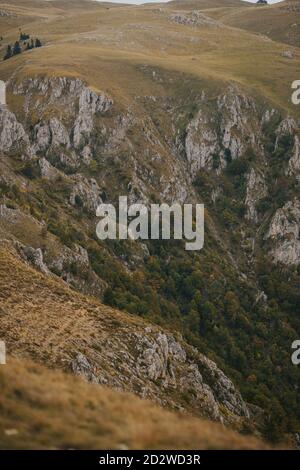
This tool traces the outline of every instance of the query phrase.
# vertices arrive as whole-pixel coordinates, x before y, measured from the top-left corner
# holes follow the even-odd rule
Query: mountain
[[[89,2],[16,0],[0,7],[0,53],[3,57],[19,38],[20,52],[0,62],[0,76],[6,83],[7,106],[0,106],[0,269],[1,295],[0,338],[7,343],[9,357],[25,358],[39,364],[40,376],[49,373],[43,368],[64,369],[59,380],[69,382],[69,371],[98,384],[150,398],[161,406],[218,421],[239,431],[254,433],[274,441],[287,439],[296,443],[299,435],[298,368],[291,363],[291,346],[299,330],[300,273],[299,108],[291,102],[291,83],[297,79],[300,59],[297,37],[290,34],[290,17],[297,18],[297,1],[262,8],[237,1],[189,2],[134,6]],[[116,204],[120,195],[127,195],[131,203],[205,203],[205,245],[200,252],[186,252],[183,241],[97,240],[95,209],[101,201]],[[275,29],[269,30],[263,20],[269,14]]]

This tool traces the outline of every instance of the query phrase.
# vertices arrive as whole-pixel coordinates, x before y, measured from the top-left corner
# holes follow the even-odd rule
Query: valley
[[[0,78],[6,85],[6,104],[0,105],[0,339],[5,341],[12,368],[1,366],[1,379],[10,391],[13,375],[20,369],[26,378],[34,374],[34,388],[45,387],[38,377],[58,376],[59,387],[65,387],[68,395],[74,379],[83,394],[90,386],[98,400],[110,393],[119,401],[118,393],[128,393],[139,410],[149,405],[174,421],[191,419],[201,434],[203,418],[227,425],[228,441],[198,441],[206,448],[246,446],[246,441],[235,432],[254,436],[253,446],[270,446],[261,440],[297,447],[300,438],[299,391],[300,369],[291,362],[291,344],[299,338],[300,272],[300,108],[292,99],[292,84],[300,78],[299,21],[299,0],[288,0],[265,8],[237,0],[190,0],[138,6],[75,0],[14,0],[0,3],[0,56],[4,58],[9,46],[18,52],[0,62]],[[129,204],[205,204],[205,240],[203,250],[187,251],[183,240],[98,240],[96,208],[103,203],[117,205],[120,196],[127,196]],[[70,441],[72,446],[119,445],[113,440],[94,440],[86,427],[83,436]],[[29,413],[26,395],[37,392],[24,379],[20,400],[25,428]],[[175,431],[165,445],[191,448],[195,441],[186,442]],[[141,441],[131,438],[126,447],[164,445],[152,439]],[[59,446],[54,435],[33,442],[40,447]],[[14,442],[0,436],[0,447],[20,445],[21,434]],[[5,419],[13,429],[13,413],[4,414]],[[41,46],[30,48],[32,38],[40,40]],[[118,404],[118,413],[132,413]],[[77,412],[86,417],[86,404]]]

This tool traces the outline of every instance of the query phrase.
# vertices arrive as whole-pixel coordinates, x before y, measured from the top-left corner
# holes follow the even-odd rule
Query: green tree
[[[21,47],[19,41],[16,41],[14,45],[13,51],[13,55],[17,55],[21,53],[22,52]]]
[[[11,45],[8,45],[7,48],[6,55],[5,53],[4,60],[6,60],[12,57],[13,54],[12,51]]]

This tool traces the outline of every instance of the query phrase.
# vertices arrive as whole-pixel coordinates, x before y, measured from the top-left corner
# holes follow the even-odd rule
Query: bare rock
[[[0,107],[0,151],[7,152],[16,147],[16,148],[20,149],[24,148],[29,148],[29,139],[21,123],[18,122],[16,117],[14,113],[10,112],[6,107]]]
[[[217,132],[213,129],[211,119],[200,110],[194,119],[188,124],[185,142],[186,155],[190,166],[191,173],[194,177],[198,170],[202,168],[212,169],[213,165],[213,155],[220,151],[218,140]]]
[[[300,262],[300,202],[296,197],[294,200],[287,203],[281,208],[276,211],[272,219],[267,233],[265,238],[271,241],[273,245],[271,252],[271,255],[275,263],[281,263],[287,265],[298,265]]]
[[[49,180],[55,180],[59,175],[59,171],[50,164],[47,159],[43,157],[38,160],[39,167],[40,169],[41,177],[42,177]]]
[[[93,372],[92,367],[89,362],[87,358],[81,353],[78,353],[76,357],[73,361],[72,360],[71,366],[73,373],[79,375],[89,382],[95,383],[99,383],[96,377]]]
[[[255,223],[259,222],[258,221],[258,216],[256,206],[261,199],[267,195],[267,190],[265,180],[263,174],[252,168],[250,172],[247,176],[247,181],[246,198],[245,202],[247,209],[246,215],[246,219],[250,220]]]
[[[36,268],[40,271],[45,274],[49,274],[49,271],[43,259],[43,254],[41,248],[36,249],[32,247],[19,244],[17,244],[18,250],[21,255],[25,259]]]
[[[300,175],[299,174],[300,172],[300,141],[299,137],[295,134],[294,142],[293,153],[291,159],[290,159],[288,164],[287,175],[291,176],[292,175]],[[300,177],[298,176],[298,180]]]
[[[195,10],[190,12],[179,12],[173,13],[169,16],[169,20],[176,23],[196,27],[202,27],[200,26],[209,27],[220,27],[221,23],[205,15],[199,11]]]
[[[293,55],[292,51],[288,50],[287,51],[283,51],[282,53],[282,57],[289,59],[293,59]]]
[[[88,179],[79,174],[73,176],[74,184],[70,197],[70,203],[74,206],[82,205],[86,210],[90,212],[95,214],[98,205],[102,203],[102,200],[100,194],[100,189],[95,179]]]

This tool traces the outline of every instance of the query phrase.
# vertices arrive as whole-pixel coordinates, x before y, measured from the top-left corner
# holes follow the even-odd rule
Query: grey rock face
[[[40,271],[45,274],[49,274],[49,271],[45,263],[44,263],[42,250],[39,248],[36,249],[32,247],[20,245],[18,247],[19,251],[24,258]]]
[[[41,122],[35,126],[34,130],[35,134],[33,149],[35,151],[43,151],[47,150],[50,146],[54,147],[58,147],[62,145],[68,148],[70,145],[70,141],[69,136],[67,131],[61,122],[56,118],[51,118],[48,123]]]
[[[97,379],[92,370],[92,368],[89,362],[85,356],[81,353],[78,353],[76,357],[72,362],[71,365],[72,371],[76,374],[81,376],[90,382],[97,383]]]
[[[15,115],[6,108],[4,107],[0,107],[0,151],[7,152],[13,148],[11,147],[16,147],[19,149],[29,147],[29,140],[27,135],[21,123],[18,122]]]
[[[296,122],[293,118],[289,117],[288,117],[281,121],[281,122],[276,130],[276,134],[277,136],[288,135],[293,135],[297,127],[297,123]]]
[[[87,210],[94,214],[95,214],[98,206],[102,201],[100,195],[100,189],[95,179],[88,179],[80,175],[75,175],[71,178],[74,180],[74,185],[70,197],[70,203],[74,206],[81,205]]]
[[[93,91],[87,87],[83,87],[79,99],[79,113],[88,112],[93,115],[98,112],[102,113],[108,111],[112,107],[113,103],[112,99],[108,98],[105,94],[97,94]]]
[[[73,135],[73,141],[75,148],[78,148],[90,135],[93,129],[93,117],[97,112],[103,113],[107,111],[112,107],[113,101],[104,94],[97,94],[86,87],[83,87],[79,99],[79,112],[74,124]]]
[[[250,98],[242,93],[237,87],[230,86],[224,94],[219,96],[215,105],[214,110],[202,108],[188,125],[186,130],[185,149],[187,159],[189,163],[191,175],[194,177],[199,169],[204,168],[211,170],[214,168],[219,172],[226,166],[227,162],[225,157],[228,153],[231,159],[236,159],[241,157],[249,146],[258,154],[263,155],[263,149],[260,141],[261,129],[261,122],[256,109],[254,101]]]
[[[95,273],[91,268],[87,251],[79,245],[75,244],[72,249],[63,245],[58,251],[57,248],[54,254],[51,250],[45,250],[44,261],[51,272],[60,277],[67,283],[75,288],[79,291],[89,295],[91,294],[97,297],[101,297],[106,286],[106,285]]]
[[[93,154],[91,149],[90,146],[86,145],[83,149],[80,155],[84,163],[88,165],[89,164],[90,164],[93,158]]]
[[[274,247],[271,251],[271,255],[276,263],[281,263],[287,265],[298,265],[300,262],[300,201],[295,198],[294,200],[287,203],[281,208],[276,211],[272,219],[267,233],[265,238],[271,240]]]
[[[299,176],[300,170],[300,141],[299,137],[295,134],[294,141],[293,154],[288,164],[287,175],[291,176],[292,175],[296,175],[298,180],[300,179],[300,174]]]
[[[205,356],[198,353],[199,355],[199,369],[203,368],[203,373],[207,378],[208,383],[211,384],[211,387],[215,395],[216,399],[232,412],[238,415],[243,416],[249,417],[249,411],[240,393],[237,391],[232,382],[223,372],[223,371],[218,368],[216,364]]]
[[[57,257],[53,257],[48,263],[49,268],[54,271],[58,273],[67,280],[69,272],[70,265],[76,265],[78,270],[83,269],[89,268],[89,260],[87,251],[79,245],[75,245],[74,251],[67,247],[63,247],[63,250],[58,253]]]
[[[295,446],[298,449],[300,449],[300,433],[298,433],[300,432],[296,433],[293,435]]]
[[[18,209],[12,209],[8,207],[4,204],[0,204],[0,218],[2,218],[9,222],[13,224],[18,218],[21,213]]]
[[[288,50],[286,52],[285,50],[282,54],[283,57],[289,59],[293,59],[293,55],[292,51]]]
[[[105,373],[105,369],[96,358],[91,359],[87,356],[78,362],[78,354],[71,364],[72,370],[90,380],[116,387],[122,390],[132,390],[144,397],[149,398],[167,406],[178,407],[178,402],[171,397],[188,397],[188,404],[181,403],[180,408],[191,407],[195,413],[222,422],[249,417],[249,411],[241,396],[232,383],[214,363],[193,348],[185,349],[184,345],[175,339],[173,335],[148,327],[143,330],[132,332],[122,330],[121,336],[116,336],[111,332],[110,339],[101,350],[101,360],[107,361],[111,364],[117,364],[117,374],[113,377]],[[225,408],[227,416],[223,414]],[[102,346],[98,344],[98,349]]]
[[[229,150],[233,159],[239,158],[244,153],[247,145],[250,145],[257,150],[260,150],[259,134],[260,124],[258,119],[253,117],[257,115],[255,103],[252,99],[241,92],[236,86],[233,86],[228,88],[228,92],[218,98],[218,109],[222,116],[221,125],[221,136],[223,132],[222,143],[225,149]]]
[[[86,86],[81,80],[67,77],[36,77],[34,78],[29,78],[20,83],[12,83],[12,90],[14,94],[27,96],[24,102],[24,109],[26,113],[30,113],[32,109],[39,112],[41,119],[48,107],[54,104],[62,108],[62,112],[74,117],[73,129],[68,132],[61,120],[56,117],[50,118],[49,122],[41,122],[37,124],[35,131],[35,151],[40,150],[45,150],[49,145],[56,146],[63,145],[70,148],[70,136],[72,133],[73,143],[75,148],[79,148],[84,141],[88,139],[93,129],[93,116],[98,113],[104,113],[111,109],[113,102],[107,95],[101,92],[97,93]]]
[[[33,147],[33,152],[46,150],[49,146],[51,141],[51,134],[50,129],[48,124],[38,123],[40,124],[36,125],[34,130],[35,132],[35,140],[34,138],[35,143]]]
[[[59,173],[57,169],[52,166],[43,156],[42,158],[40,158],[38,162],[40,169],[41,177],[42,177],[49,180],[54,180],[58,177]]]
[[[212,169],[213,165],[213,157],[220,149],[217,132],[212,127],[211,119],[207,116],[200,110],[197,115],[189,124],[187,128],[187,133],[185,142],[186,154],[190,167],[191,174],[194,176],[200,168]]]
[[[258,216],[256,208],[256,204],[264,197],[266,196],[267,192],[266,184],[263,175],[252,168],[250,172],[247,176],[247,183],[246,198],[245,203],[247,208],[246,217],[247,219],[252,221],[256,224],[258,221]]]
[[[86,142],[90,135],[93,129],[93,117],[91,113],[89,112],[81,112],[77,117],[74,124],[73,133],[73,143],[75,148],[79,148],[82,144]]]
[[[56,118],[51,118],[49,122],[49,125],[51,133],[51,143],[53,146],[57,146],[62,145],[68,147],[70,146],[70,142],[68,133],[66,129],[60,121]]]
[[[203,26],[208,27],[221,27],[222,24],[215,20],[205,15],[199,11],[195,10],[188,13],[186,12],[181,12],[173,13],[169,16],[169,20],[176,23],[195,27],[199,27]]]
[[[79,155],[73,150],[72,150],[68,152],[67,151],[63,151],[59,152],[56,154],[61,165],[64,169],[65,170],[69,170],[73,171],[79,168],[81,159]]]

